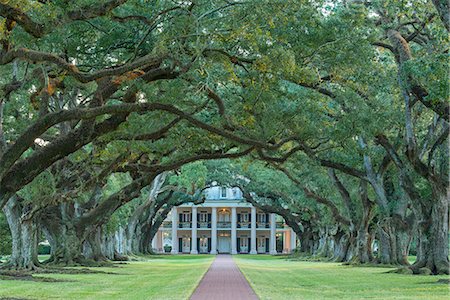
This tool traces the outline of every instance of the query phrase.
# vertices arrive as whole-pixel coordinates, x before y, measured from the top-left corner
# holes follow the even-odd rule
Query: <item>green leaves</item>
[[[224,133],[220,135],[166,111],[157,111],[102,116],[93,120],[66,122],[50,128],[39,140],[40,144],[29,148],[20,159],[25,159],[60,138],[79,131],[83,133],[74,148],[51,154],[49,168],[19,193],[28,201],[39,202],[43,195],[55,195],[56,184],[62,175],[52,169],[55,161],[66,158],[66,162],[83,168],[94,177],[119,154],[129,154],[121,167],[137,161],[147,167],[166,166],[194,155],[244,149],[248,144],[223,137],[233,135],[271,145],[290,138],[280,149],[264,149],[264,153],[278,158],[302,143],[308,145],[317,156],[361,170],[364,153],[370,156],[378,168],[386,152],[372,141],[380,132],[394,138],[402,154],[404,129],[404,103],[397,79],[398,71],[394,54],[382,43],[388,43],[385,30],[393,27],[408,39],[413,58],[403,65],[402,75],[427,88],[427,101],[448,101],[448,36],[429,15],[432,4],[424,0],[414,3],[399,1],[373,1],[365,4],[343,1],[266,1],[254,0],[238,2],[216,1],[175,2],[171,1],[129,1],[103,13],[73,20],[67,12],[82,9],[85,15],[104,1],[76,0],[68,1],[6,1],[14,7],[20,8],[34,21],[45,26],[46,34],[36,39],[26,32],[26,27],[17,25],[9,31],[5,17],[0,17],[0,37],[11,49],[24,47],[50,53],[83,72],[90,73],[103,69],[112,70],[151,54],[161,58],[155,65],[141,65],[127,74],[112,75],[105,87],[101,80],[83,83],[52,62],[20,60],[0,66],[2,87],[10,83],[14,77],[22,83],[5,102],[3,124],[5,141],[10,145],[40,116],[36,109],[46,101],[51,112],[131,102],[167,104]],[[309,198],[284,175],[267,164],[259,162],[258,152],[254,150],[249,157],[236,161],[197,162],[181,166],[168,180],[191,195],[212,181],[227,185],[241,184],[262,195],[277,193],[273,198],[281,205],[297,211],[301,206],[323,214],[324,209]],[[334,199],[340,196],[331,186],[327,174],[318,163],[299,151],[288,158],[285,164],[310,189]],[[127,185],[133,176],[144,176],[142,170],[129,171],[125,168],[107,177],[102,193],[105,198]],[[419,144],[423,145],[433,114],[418,104],[413,107],[414,124]],[[58,80],[47,100],[40,93],[53,80]],[[355,179],[344,177],[353,197],[357,192]],[[368,148],[362,153],[356,143],[360,135],[367,140]],[[428,185],[418,180],[421,192],[428,196]],[[144,138],[169,126],[168,130],[156,137]],[[106,134],[90,139],[97,131],[105,130]],[[438,148],[440,158],[447,156]]]
[[[102,191],[104,198],[106,198],[119,191],[124,187],[131,183],[131,179],[129,175],[125,173],[115,173],[108,177],[107,183],[104,187]]]
[[[49,171],[45,171],[39,175],[30,183],[23,188],[18,192],[19,196],[23,198],[27,203],[31,203],[36,204],[40,206],[46,206],[46,204],[54,203],[52,202],[54,201],[53,197],[56,191],[56,179]]]
[[[207,177],[207,169],[203,162],[199,161],[185,165],[180,168],[180,172],[173,175],[169,178],[170,184],[174,184],[187,191],[187,193],[193,195],[200,190],[204,188],[206,183]]]

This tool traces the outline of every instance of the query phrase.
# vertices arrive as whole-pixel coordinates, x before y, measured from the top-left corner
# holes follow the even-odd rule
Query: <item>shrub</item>
[[[167,253],[171,252],[172,248],[173,247],[169,245],[165,245],[164,247],[164,251]]]
[[[7,223],[5,215],[0,211],[0,256],[3,255],[9,255],[11,254],[12,246],[12,240],[10,232],[8,223]]]
[[[39,244],[38,246],[38,250],[37,250],[39,255],[49,255],[51,253],[51,249],[50,245],[44,244]]]

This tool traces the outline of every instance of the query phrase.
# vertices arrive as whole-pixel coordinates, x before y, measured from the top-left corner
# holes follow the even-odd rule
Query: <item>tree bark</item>
[[[23,220],[22,215],[26,212],[26,208],[22,205],[21,200],[16,196],[12,196],[3,209],[11,232],[12,240],[12,253],[8,262],[4,267],[19,270],[36,270],[40,265],[37,254],[38,234],[36,221],[32,219]]]
[[[300,236],[300,246],[299,251],[307,255],[315,255],[319,246],[319,236],[316,231],[315,233],[312,228],[312,227],[308,225],[307,226],[306,222],[302,223],[303,227],[303,231]]]
[[[360,185],[360,198],[362,206],[361,214],[359,222],[359,226],[357,230],[356,237],[355,254],[352,260],[355,263],[368,263],[373,262],[374,259],[372,251],[372,240],[370,236],[369,230],[369,226],[373,218],[373,203],[369,199],[367,191],[367,183],[361,180]]]
[[[378,250],[377,259],[379,263],[386,264],[394,264],[395,266],[399,262],[396,260],[395,247],[392,243],[394,241],[391,237],[392,233],[388,223],[387,226],[383,226],[379,225],[377,230]]]
[[[380,224],[378,224],[378,230],[377,232],[379,245],[378,250],[378,262],[385,264],[396,265],[410,265],[407,258],[409,249],[410,236],[408,235],[408,231],[400,228],[395,223],[390,220],[385,220]]]
[[[446,29],[450,32],[450,20],[449,1],[447,0],[434,0],[432,1],[437,10],[441,20],[443,23]]]
[[[373,257],[371,249],[371,240],[369,239],[368,226],[367,227],[363,225],[361,225],[357,233],[356,242],[356,248],[355,255],[352,262],[364,264],[365,263],[369,263],[373,261]]]
[[[112,255],[114,254],[108,253],[108,243],[109,241],[108,236],[102,229],[104,228],[99,227],[93,232],[89,234],[85,242],[84,249],[83,253],[85,258],[98,262],[106,261],[114,256]]]
[[[424,178],[428,180],[432,190],[432,197],[431,201],[424,201],[419,195],[408,174],[405,166],[397,154],[393,149],[386,137],[378,135],[377,140],[393,158],[400,172],[400,178],[404,189],[412,200],[412,205],[418,221],[418,231],[419,235],[418,242],[418,251],[417,260],[412,267],[413,272],[418,272],[417,270],[422,267],[426,267],[430,269],[433,274],[449,274],[449,259],[448,261],[449,248],[448,244],[449,212],[448,208],[449,204],[448,188],[446,182],[442,181],[438,174],[428,171],[420,173],[418,168],[420,167],[421,163],[415,155],[409,155],[408,157],[411,163]],[[415,153],[412,148],[409,152]]]
[[[377,234],[378,238],[378,261],[384,264],[398,265],[399,264],[407,263],[407,260],[398,260],[398,251],[403,251],[398,243],[397,236],[396,225],[393,221],[395,215],[389,205],[390,201],[396,201],[386,190],[386,184],[390,184],[384,178],[382,172],[375,173],[370,157],[366,154],[364,154],[364,164],[367,174],[367,176],[376,196],[375,198],[379,208],[379,216],[380,220],[378,226]],[[367,146],[361,136],[359,142],[361,148],[365,150]]]
[[[48,207],[43,213],[41,220],[42,227],[45,235],[51,246],[51,257],[45,262],[51,264],[68,266],[75,265],[79,265],[85,263],[85,258],[83,255],[83,245],[84,239],[76,230],[74,221],[76,217],[76,211],[75,206],[71,203],[64,203],[52,207]]]
[[[142,230],[142,223],[150,219],[150,223],[159,209],[163,204],[157,205],[157,198],[165,181],[166,175],[165,171],[157,175],[154,179],[148,198],[145,202],[135,209],[133,215],[129,219],[127,229],[127,250],[128,254],[147,253],[148,251],[148,247],[144,247],[144,243],[143,239],[146,239],[145,234]]]
[[[412,265],[412,269],[416,274],[419,269],[425,267],[431,270],[432,274],[449,274],[449,262],[448,257],[449,253],[448,238],[449,215],[448,204],[448,196],[436,195],[437,198],[433,203],[430,210],[425,213],[430,213],[428,218],[419,223],[418,230],[419,236],[418,240],[417,261]]]

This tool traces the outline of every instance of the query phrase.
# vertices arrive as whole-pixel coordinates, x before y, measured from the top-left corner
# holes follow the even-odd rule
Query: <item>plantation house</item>
[[[244,253],[256,254],[263,253],[290,253],[296,246],[296,235],[278,216],[261,211],[245,201],[239,188],[229,188],[214,186],[205,190],[205,202],[199,205],[187,204],[174,207],[159,229],[153,240],[153,248],[158,252],[171,251],[172,254],[185,253],[195,254],[202,253],[216,254],[221,253],[229,253],[233,254]]]

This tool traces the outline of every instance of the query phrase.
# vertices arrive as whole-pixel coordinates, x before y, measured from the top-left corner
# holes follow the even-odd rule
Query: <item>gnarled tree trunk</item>
[[[37,254],[38,234],[37,225],[34,219],[31,218],[26,220],[22,219],[22,215],[26,212],[26,208],[22,205],[21,200],[17,196],[13,196],[8,201],[3,210],[7,219],[8,224],[10,228],[12,239],[12,253],[7,264],[2,267],[20,270],[34,270],[40,266]]]
[[[73,221],[74,220],[75,208],[73,204],[66,203],[51,207],[50,207],[45,210],[41,219],[41,222],[44,233],[51,246],[51,255],[49,259],[46,263],[68,266],[81,264],[85,261],[85,257],[83,255],[83,245],[84,239],[78,234]]]
[[[427,218],[424,216],[419,224],[418,229],[419,236],[418,240],[417,259],[412,268],[415,273],[417,273],[418,269],[426,267],[434,274],[449,274],[449,262],[448,257],[449,253],[448,238],[449,215],[448,204],[448,197],[441,194],[437,200],[433,201],[431,208],[427,213],[430,213],[430,217]]]

